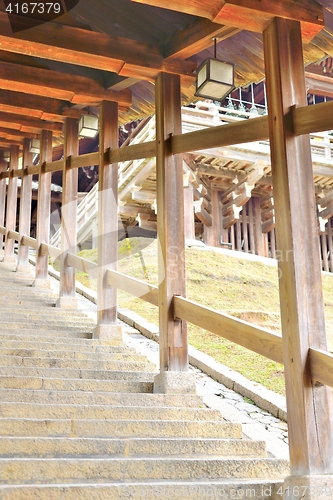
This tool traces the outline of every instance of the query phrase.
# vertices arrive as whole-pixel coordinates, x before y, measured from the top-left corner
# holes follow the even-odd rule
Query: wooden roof
[[[64,3],[71,9],[63,15],[41,25],[23,16],[8,16],[2,2],[0,11],[0,147],[7,147],[11,140],[22,145],[23,137],[39,133],[41,129],[52,129],[55,137],[62,135],[62,122],[66,116],[78,117],[84,107],[97,113],[99,103],[103,100],[118,101],[120,109],[120,121],[124,123],[154,113],[154,80],[160,70],[181,75],[183,99],[185,103],[193,100],[196,67],[208,56],[213,54],[213,37],[218,37],[217,57],[235,63],[237,87],[264,79],[262,31],[274,16],[279,16],[299,20],[302,26],[306,65],[333,56],[333,17],[329,0],[282,0],[273,2],[268,0],[169,0],[165,9],[165,0],[69,0]],[[27,28],[31,22],[33,27]]]

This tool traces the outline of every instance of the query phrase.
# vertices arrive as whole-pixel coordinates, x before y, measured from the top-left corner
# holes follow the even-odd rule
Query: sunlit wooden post
[[[15,145],[11,145],[10,150],[10,162],[9,167],[11,174],[9,178],[8,189],[7,193],[6,216],[6,232],[5,241],[4,258],[4,262],[12,263],[16,263],[17,259],[14,253],[14,239],[8,237],[9,231],[16,231],[17,207],[17,190],[18,178],[12,176],[12,171],[18,169],[19,147]]]
[[[165,73],[160,73],[156,81],[156,147],[157,201],[157,218],[159,253],[158,257],[159,279],[159,310],[160,374],[155,377],[154,391],[164,393],[181,392],[195,392],[195,380],[193,375],[187,372],[188,368],[188,350],[187,327],[186,323],[174,317],[173,308],[173,295],[185,296],[185,253],[183,171],[182,155],[171,155],[169,142],[171,135],[181,134],[181,113],[180,80],[179,76]]]
[[[221,229],[222,223],[221,225],[221,220],[222,210],[220,206],[219,199],[219,194],[217,189],[211,189],[212,219],[212,226],[204,226],[204,240],[205,244],[216,247],[220,247]]]
[[[70,308],[78,308],[78,302],[75,296],[75,279],[76,275],[75,268],[68,265],[67,259],[68,253],[76,254],[77,226],[77,209],[78,187],[78,169],[71,169],[69,160],[71,156],[77,156],[79,151],[78,130],[78,124],[77,119],[67,118],[65,122],[64,155],[64,164],[62,180],[62,198],[61,221],[61,245],[60,268],[60,289],[59,298],[57,302],[57,307]]]
[[[4,227],[5,216],[6,198],[6,189],[7,191],[6,179],[2,179],[1,181],[0,179],[0,227]],[[0,173],[2,172],[6,172],[8,167],[8,163],[4,160],[4,152],[0,150]],[[4,235],[0,232],[0,252],[2,252],[4,239]]]
[[[195,240],[195,220],[194,209],[193,190],[193,186],[189,179],[184,187],[184,224],[185,238],[188,240]]]
[[[300,25],[297,21],[275,18],[264,32],[264,43],[272,169],[275,206],[277,248],[281,256],[279,263],[279,279],[286,388],[289,436],[291,475],[285,482],[286,493],[284,498],[322,499],[325,483],[333,487],[333,446],[332,391],[326,386],[314,385],[311,379],[308,354],[309,347],[327,350],[326,342],[316,210],[310,143],[308,135],[295,136],[290,111],[293,105],[307,106]],[[297,494],[297,487],[303,487],[302,494]]]
[[[29,150],[30,144],[30,140],[26,137],[23,142],[22,178],[21,185],[20,203],[19,226],[19,245],[18,254],[17,271],[22,272],[30,272],[29,257],[29,247],[23,244],[22,241],[23,236],[30,236],[31,216],[32,186],[32,175],[27,174],[27,166],[32,166],[32,154]]]
[[[103,102],[100,109],[99,156],[99,176],[98,209],[98,272],[97,295],[97,326],[94,332],[94,338],[110,339],[118,341],[122,341],[122,328],[117,323],[117,288],[108,285],[107,269],[117,270],[118,248],[118,163],[110,164],[108,149],[118,148],[118,104],[111,102]]]
[[[40,165],[38,185],[37,218],[37,233],[36,238],[37,242],[36,255],[36,270],[34,286],[49,287],[48,272],[48,262],[49,264],[48,254],[43,254],[42,249],[42,244],[44,243],[49,244],[50,226],[51,192],[51,172],[45,172],[45,167],[44,162],[52,162],[52,132],[50,131],[43,130],[41,135],[40,156]]]

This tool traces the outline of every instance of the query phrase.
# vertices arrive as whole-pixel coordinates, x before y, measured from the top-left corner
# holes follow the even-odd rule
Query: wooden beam
[[[22,21],[22,30],[13,37],[6,13],[0,13],[0,42],[1,50],[68,63],[115,73],[125,77],[136,75],[142,79],[150,79],[155,77],[159,71],[168,71],[172,73],[193,77],[193,72],[197,66],[194,62],[178,60],[174,61],[166,61],[157,45],[149,44],[130,39],[108,35],[104,33],[84,29],[53,22],[48,22],[36,27],[32,30],[26,30],[26,21],[24,17],[15,16],[16,23]]]
[[[173,154],[184,153],[188,152],[237,144],[264,140],[268,140],[268,116],[264,116],[255,118],[250,121],[246,120],[230,124],[213,127],[184,134],[178,134],[170,137],[170,148]]]
[[[115,287],[150,303],[158,307],[158,287],[155,286],[125,275],[114,270],[108,270],[107,273],[108,285]]]
[[[201,199],[197,201],[194,201],[193,206],[194,204],[194,212],[199,220],[205,225],[203,226],[211,227],[213,223],[213,220],[211,215],[207,212],[203,206],[203,200]]]
[[[329,352],[317,349],[311,348],[309,350],[309,355],[311,370],[312,382],[315,386],[316,383],[324,384],[333,387],[333,355]]]
[[[139,159],[148,158],[152,158],[156,156],[156,145],[155,141],[150,141],[139,144],[135,144],[119,148],[114,149],[109,151],[109,162],[121,162],[134,160]]]
[[[15,231],[16,227],[17,211],[17,177],[10,175],[9,180],[7,194],[6,217],[6,234],[5,241],[4,258],[4,262],[16,263],[16,256],[14,256],[14,240],[8,237],[8,231]],[[11,173],[18,168],[19,148],[15,145],[10,146],[10,158],[9,169]]]
[[[156,147],[157,203],[157,215],[158,237],[160,248],[158,264],[159,270],[159,316],[160,338],[160,368],[161,372],[188,370],[188,355],[187,324],[180,320],[174,320],[172,300],[175,294],[185,296],[185,249],[184,226],[183,173],[182,157],[178,155],[172,155],[169,148],[168,140],[171,134],[181,134],[181,108],[180,81],[179,77],[161,72],[156,81],[155,93],[156,105]]]
[[[78,170],[70,168],[69,163],[65,160],[72,156],[78,156],[79,151],[78,124],[77,120],[68,117],[65,122],[64,153],[64,160],[62,160],[63,171],[62,172],[62,196],[61,219],[61,246],[60,269],[60,285],[59,298],[57,302],[57,307],[72,308],[76,309],[78,305],[77,299],[75,299],[76,285],[76,275],[75,268],[69,265],[67,259],[68,253],[76,254],[77,226],[78,181]]]
[[[319,132],[333,129],[333,101],[329,101],[310,106],[304,105],[302,106],[296,105],[291,108],[291,112],[294,132],[297,135],[307,134],[313,132]]]
[[[53,132],[53,134],[58,136],[61,135],[63,127],[61,123],[53,123],[38,119],[24,116],[19,114],[3,112],[0,111],[0,126],[9,129],[26,130],[34,132],[44,130],[49,130]]]
[[[29,249],[22,241],[24,236],[30,236],[31,222],[31,212],[32,190],[32,176],[28,174],[27,168],[23,168],[23,174],[21,186],[19,221],[19,239],[18,262],[17,271],[29,269]],[[23,156],[22,163],[24,167],[32,164],[32,154],[29,150],[30,146],[30,139],[26,138],[25,137],[23,145]]]
[[[97,292],[97,324],[99,329],[95,330],[94,336],[99,337],[102,331],[99,327],[110,326],[116,326],[117,322],[117,287],[109,286],[107,282],[107,269],[117,270],[118,250],[118,163],[110,164],[108,157],[105,153],[110,148],[118,148],[118,103],[103,102],[101,106],[99,124],[100,128],[99,139],[99,174],[98,197],[98,269]]]
[[[99,153],[97,152],[92,152],[94,153],[89,153],[81,155],[71,158],[71,168],[73,169],[86,166],[91,166],[98,165],[99,161]]]
[[[305,72],[307,93],[328,97],[333,97],[333,82],[331,77],[327,77],[323,75],[318,75],[313,73]]]
[[[8,163],[4,160],[3,155],[4,157],[4,151],[0,150],[0,227],[4,227],[5,221],[6,196],[6,191],[7,189],[6,182],[5,178],[2,178],[2,174],[6,171],[8,167]],[[4,234],[0,233],[0,250],[2,250],[3,246],[4,237],[6,233],[6,232],[2,233]]]
[[[22,140],[25,138],[30,138],[28,139],[35,138],[39,138],[39,134],[37,133],[32,134],[27,132],[25,132],[18,130],[12,130],[8,128],[2,127],[0,127],[0,137],[9,140]]]
[[[73,75],[67,75],[60,72],[0,61],[0,87],[5,90],[8,90],[52,98],[68,101],[74,104],[97,104],[104,100],[118,102],[120,106],[127,108],[132,104],[131,91],[127,90],[116,92],[105,90],[103,86],[93,79],[81,76]]]
[[[278,363],[283,363],[282,342],[282,337],[267,330],[262,329],[244,321],[225,314],[220,313],[210,308],[198,304],[179,296],[175,296],[173,300],[174,304],[174,312],[176,317],[186,320],[206,330],[216,334],[228,340],[266,357]]]
[[[221,24],[213,23],[207,19],[202,19],[197,21],[184,30],[176,32],[176,34],[164,46],[164,56],[169,59],[173,58],[186,59],[210,47],[214,44],[213,38],[217,37],[219,42],[239,32],[238,28],[221,26]]]
[[[288,418],[291,477],[327,474],[333,473],[333,448],[332,395],[326,386],[319,387],[313,386],[308,355],[309,347],[327,350],[321,278],[321,266],[318,244],[318,233],[310,142],[308,136],[295,137],[287,114],[292,105],[307,106],[301,33],[299,22],[278,19],[274,19],[264,33],[264,45],[273,184],[275,208],[277,248],[281,256],[278,262],[281,314]]]
[[[27,116],[51,121],[62,122],[65,117],[79,118],[82,111],[71,108],[71,104],[69,102],[50,98],[31,95],[21,92],[12,92],[8,90],[0,90],[0,100],[1,110],[5,112],[21,114]]]
[[[282,0],[278,2],[272,2],[268,0],[183,0],[181,3],[177,0],[169,0],[167,6],[168,9],[193,15],[205,18],[218,23],[261,33],[274,17],[279,17],[296,20],[301,20],[302,24],[302,33],[305,41],[309,41],[323,28],[323,8],[318,4],[310,0],[305,0],[301,3],[296,3],[289,0]],[[164,0],[131,0],[138,3],[142,3],[162,8],[166,7]]]
[[[42,255],[41,245],[44,243],[49,244],[50,226],[51,190],[51,173],[46,173],[43,167],[44,163],[52,160],[52,131],[43,130],[41,136],[40,158],[39,181],[37,208],[37,232],[36,241],[37,239],[35,277],[34,286],[39,286],[43,287],[47,286],[48,276],[48,255]]]

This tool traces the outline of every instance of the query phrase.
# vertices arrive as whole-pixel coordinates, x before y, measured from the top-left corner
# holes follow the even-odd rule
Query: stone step
[[[138,500],[175,499],[188,500],[226,500],[237,499],[274,500],[281,500],[283,496],[283,480],[234,480],[230,479],[226,480],[218,480],[164,481],[144,482],[146,481],[114,482],[108,481],[102,484],[92,484],[91,480],[83,484],[66,484],[7,486],[0,486],[0,499],[5,500],[105,500],[123,500],[127,498],[132,498]]]
[[[68,336],[56,336],[52,337],[49,333],[46,336],[43,331],[38,335],[35,330],[31,333],[27,334],[27,331],[31,331],[24,329],[24,336],[20,333],[13,333],[15,332],[8,333],[0,332],[0,341],[1,345],[5,342],[11,341],[20,342],[33,342],[38,344],[43,343],[55,343],[60,346],[65,345],[69,347],[73,344],[74,349],[78,346],[92,346],[103,345],[114,346],[116,350],[120,349],[119,353],[123,350],[131,352],[131,348],[126,346],[112,343],[109,339],[108,341],[96,339],[89,339],[85,338],[71,337],[70,344],[67,340]],[[14,347],[17,344],[13,344]]]
[[[82,325],[82,327],[73,325],[71,326],[66,324],[60,325],[56,322],[37,322],[30,321],[27,323],[15,323],[5,322],[1,324],[2,329],[5,331],[17,330],[22,332],[27,326],[31,329],[37,329],[35,328],[42,329],[44,333],[45,331],[50,330],[59,331],[63,329],[69,332],[77,332],[79,333],[83,331],[86,332],[92,332],[95,326],[91,325]]]
[[[17,323],[38,321],[39,322],[46,321],[50,321],[54,323],[63,322],[94,325],[95,323],[92,319],[86,316],[82,315],[73,315],[56,313],[54,312],[59,310],[58,308],[50,307],[40,311],[37,310],[32,312],[31,308],[26,312],[22,312],[18,307],[16,311],[5,311],[1,310],[0,316],[0,320],[6,322],[17,322]]]
[[[45,458],[41,459],[25,458],[0,459],[0,482],[13,484],[22,482],[43,483],[54,482],[92,481],[157,480],[164,479],[177,480],[230,478],[235,479],[249,478],[276,479],[285,477],[288,472],[287,461],[267,458],[243,458],[239,459],[208,457],[202,459],[192,458],[160,458],[156,457],[124,458],[106,457],[108,458]]]
[[[67,419],[71,418],[78,419],[89,419],[136,420],[186,420],[203,421],[210,420],[223,421],[220,411],[204,408],[185,408],[163,407],[149,407],[131,406],[131,407],[103,405],[63,405],[20,403],[10,403],[2,402],[0,409],[1,418],[6,418],[53,419],[60,418]],[[0,453],[2,453],[1,447]]]
[[[178,437],[182,438],[189,437],[193,438],[197,437],[218,438],[241,438],[242,432],[241,424],[226,423],[219,421],[205,421],[159,420],[160,421],[149,420],[75,419],[37,419],[15,418],[11,419],[1,418],[1,436],[30,437],[93,437],[100,438],[104,437],[127,438],[142,437],[140,438],[159,437]]]
[[[16,366],[35,367],[58,368],[90,369],[95,370],[127,371],[144,371],[146,370],[150,372],[153,365],[147,362],[113,360],[105,361],[98,361],[98,359],[82,359],[46,358],[11,356],[0,356],[0,366]]]
[[[118,345],[116,346],[103,344],[99,341],[95,342],[91,340],[84,343],[77,342],[73,345],[67,341],[66,343],[61,339],[56,340],[50,338],[48,342],[44,337],[42,340],[22,340],[10,339],[6,340],[0,337],[0,344],[2,349],[23,350],[27,349],[30,350],[47,350],[52,351],[56,350],[60,351],[91,352],[99,353],[99,352],[131,354],[136,353],[135,349],[122,345]]]
[[[249,439],[243,439],[177,438],[136,438],[123,440],[106,438],[38,438],[0,437],[1,458],[21,456],[25,457],[30,456],[36,458],[46,456],[52,457],[61,456],[91,456],[96,455],[103,456],[116,455],[129,457],[139,455],[144,456],[193,455],[204,456],[208,455],[227,456],[266,457],[266,446],[264,441],[253,441]]]
[[[135,353],[121,353],[95,350],[75,350],[69,349],[65,350],[35,349],[23,349],[3,348],[1,344],[0,349],[0,361],[4,356],[12,357],[47,359],[47,358],[58,359],[94,360],[105,361],[118,361],[116,360],[142,362],[146,361],[145,356]]]
[[[23,334],[29,336],[31,335],[36,336],[36,333],[40,331],[40,338],[50,338],[54,339],[59,338],[64,338],[68,339],[69,338],[74,340],[77,338],[87,339],[91,339],[92,335],[92,328],[90,332],[89,330],[82,331],[82,329],[77,331],[66,331],[65,329],[59,330],[53,329],[45,330],[41,330],[34,328],[30,327],[25,327],[21,332],[17,329],[7,329],[6,331],[2,330],[0,335],[9,335],[22,336],[22,331],[25,333]]]
[[[73,379],[88,379],[111,380],[124,380],[153,382],[155,376],[158,372],[138,371],[127,371],[95,370],[88,370],[59,368],[46,368],[24,367],[7,367],[9,366],[1,367],[0,365],[0,377],[13,377],[17,376],[22,377],[35,377]]]
[[[159,406],[188,407],[193,408],[204,407],[202,397],[194,394],[179,395],[167,394],[152,394],[148,393],[136,394],[129,394],[81,391],[60,391],[38,390],[14,389],[0,389],[0,402],[15,402],[45,404],[64,404],[93,405],[136,406],[145,406],[154,407]]]
[[[108,380],[86,379],[59,379],[36,377],[35,378],[31,377],[0,377],[0,388],[11,389],[41,389],[55,391],[88,391],[109,392],[140,393],[153,392],[153,382],[143,382],[124,380]]]

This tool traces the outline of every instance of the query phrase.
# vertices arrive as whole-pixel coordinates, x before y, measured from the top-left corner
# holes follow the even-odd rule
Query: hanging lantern
[[[89,115],[84,115],[84,114],[80,117],[78,129],[79,136],[91,138],[97,137],[96,136],[98,132],[98,118],[97,116]]]
[[[214,58],[209,58],[204,61],[197,70],[196,83],[196,91],[194,95],[218,101],[222,101],[234,88],[234,64],[224,62],[216,59],[216,38],[214,38]]]

